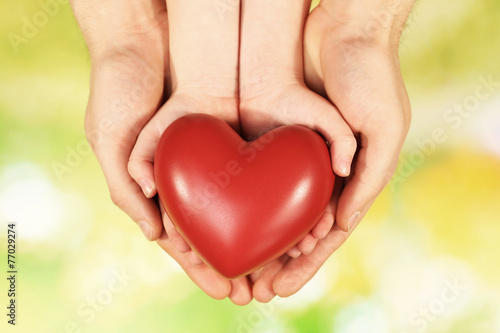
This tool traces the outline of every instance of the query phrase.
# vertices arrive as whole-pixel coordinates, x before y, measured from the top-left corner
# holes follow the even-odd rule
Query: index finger
[[[392,134],[384,132],[382,137],[371,139],[362,139],[361,146],[354,164],[354,170],[350,178],[347,180],[338,202],[336,218],[336,223],[343,231],[351,231],[356,226],[366,213],[372,204],[390,180],[397,165],[398,158],[402,145],[402,141],[399,134]]]

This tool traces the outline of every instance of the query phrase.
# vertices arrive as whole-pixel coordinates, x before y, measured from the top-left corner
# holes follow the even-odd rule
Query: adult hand
[[[410,126],[411,116],[411,108],[401,74],[398,53],[400,36],[414,1],[360,1],[356,2],[325,0],[310,14],[306,24],[305,51],[306,82],[313,89],[328,98],[336,106],[359,140],[359,149],[352,175],[347,181],[339,199],[336,222],[343,231],[350,231],[360,221],[376,198],[390,180],[397,165],[398,157]]]
[[[153,180],[147,178],[151,174],[146,161],[137,160],[136,168],[131,153],[142,130],[170,94],[169,37],[168,15],[165,2],[160,0],[138,2],[113,0],[104,2],[93,0],[81,1],[73,0],[71,4],[88,46],[92,65],[90,87],[90,93],[85,122],[86,135],[103,170],[113,202],[137,222],[149,240],[158,240],[158,244],[177,261],[195,283],[210,296],[219,299],[231,296],[235,302],[245,303],[248,298],[249,288],[245,291],[238,282],[232,284],[198,261],[172,226],[164,211],[160,212],[157,201],[152,198],[156,192]],[[208,95],[217,94],[217,86],[221,88],[227,80],[215,75],[216,80],[211,83],[208,73],[200,72],[203,80],[197,81],[194,76],[190,82],[180,82],[176,80],[178,91],[180,86],[186,87],[183,91],[197,90],[197,84],[215,88],[211,91],[205,91]],[[186,109],[174,111],[170,121],[186,112],[196,112],[196,107],[186,104]],[[190,98],[174,98],[168,104],[174,109],[174,105],[182,105],[182,99],[194,104]],[[233,115],[218,115],[237,127],[236,111]],[[192,50],[179,56],[195,61],[190,56],[197,54]],[[210,104],[210,110],[220,110],[223,106]],[[227,52],[237,58],[237,50]],[[162,216],[170,236],[164,231]],[[157,147],[153,146],[146,148],[144,154]],[[150,138],[145,133],[141,144]],[[131,177],[128,169],[136,176],[137,182]],[[230,104],[228,100],[222,98],[224,106]],[[231,82],[234,91],[234,76]],[[182,40],[175,42],[176,48]],[[176,65],[178,59],[171,62]],[[135,156],[142,157],[138,152]]]
[[[303,79],[303,70],[302,51],[304,22],[310,6],[310,1],[300,1],[276,0],[271,2],[263,0],[243,0],[242,5],[242,19],[240,49],[240,117],[243,133],[248,137],[256,137],[273,128],[282,125],[297,124],[306,126],[321,133],[331,147],[332,170],[342,178],[349,175],[352,160],[356,150],[356,141],[350,129],[336,108],[325,99],[307,88]],[[318,241],[326,237],[334,222],[334,210],[336,199],[334,197],[325,212],[311,232],[293,248],[287,252],[289,256],[296,258],[313,252]],[[279,272],[271,267],[279,267],[284,260],[277,260],[264,268],[265,274],[254,273],[250,276],[255,283],[253,287],[253,297],[262,302],[270,300],[275,294],[272,287],[273,277],[268,271]]]
[[[346,181],[337,204],[335,225],[324,239],[320,240],[312,253],[274,263],[262,271],[258,279],[264,280],[263,285],[272,286],[272,291],[278,295],[285,297],[297,292],[306,282],[310,280],[331,254],[345,241],[390,179],[396,167],[400,151],[409,128],[411,116],[410,105],[400,71],[398,48],[400,36],[414,1],[390,2],[380,0],[353,1],[324,0],[307,18],[304,41],[306,83],[315,91],[327,97],[338,109],[358,139],[358,152],[351,175]]]
[[[155,201],[144,196],[140,188],[128,173],[127,165],[132,149],[141,130],[154,114],[163,101],[166,80],[168,76],[168,27],[166,6],[162,0],[153,0],[140,2],[113,0],[103,2],[98,0],[72,0],[71,4],[76,18],[80,26],[89,49],[91,62],[90,93],[85,120],[85,129],[87,138],[102,168],[109,188],[112,201],[135,221],[149,240],[154,240],[160,237],[163,228],[159,210]]]
[[[135,181],[142,186],[145,194],[149,199],[157,194],[153,164],[156,149],[162,133],[175,120],[189,113],[208,113],[225,121],[239,132],[238,102],[238,57],[240,13],[238,4],[229,8],[222,17],[213,2],[202,0],[167,0],[168,15],[170,30],[170,65],[172,76],[172,95],[142,130],[133,149],[128,166],[128,170]],[[176,230],[166,212],[162,209],[163,222],[166,231],[158,242],[181,266],[196,284],[210,296],[217,299],[228,297],[236,304],[242,305],[248,303],[252,298],[249,280],[245,277],[233,280],[227,280],[220,276],[202,262]]]

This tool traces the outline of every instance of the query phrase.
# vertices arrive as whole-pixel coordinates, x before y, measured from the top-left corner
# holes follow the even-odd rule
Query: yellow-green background
[[[8,32],[21,33],[23,16],[30,18],[42,9],[37,1],[2,0],[0,7],[0,226],[2,238],[0,253],[0,324],[1,332],[70,332],[73,324],[82,332],[234,332],[406,332],[500,332],[500,127],[500,90],[499,86],[455,129],[443,117],[453,105],[470,101],[482,78],[500,82],[500,2],[495,0],[419,1],[406,28],[401,49],[402,67],[414,113],[412,128],[402,154],[400,173],[407,175],[403,181],[385,190],[349,241],[332,257],[314,279],[295,296],[263,305],[254,302],[245,307],[235,307],[229,300],[215,301],[204,295],[156,244],[146,242],[134,224],[111,203],[105,182],[95,158],[84,149],[83,118],[88,94],[89,58],[83,41],[68,4],[62,4],[53,18],[15,53],[7,38]],[[10,220],[18,223],[18,325],[14,328],[6,326],[6,227]],[[123,271],[132,278],[100,311],[81,313],[89,299],[109,294],[108,284]],[[410,165],[407,161],[418,154],[419,143],[429,139],[433,131],[441,127],[447,139],[425,154],[423,162]],[[81,160],[74,159],[70,171],[59,177],[53,169],[54,162],[62,163],[79,148]],[[430,309],[432,316],[424,323],[414,321],[422,309]],[[454,295],[448,283],[461,284],[454,299],[444,303],[440,298]]]

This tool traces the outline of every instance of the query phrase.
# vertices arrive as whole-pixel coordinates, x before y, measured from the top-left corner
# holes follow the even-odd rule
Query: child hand
[[[332,170],[340,177],[347,177],[350,173],[351,163],[356,150],[356,141],[351,130],[334,105],[307,88],[303,81],[302,50],[302,34],[304,22],[309,9],[307,1],[291,2],[287,0],[278,0],[270,2],[263,0],[243,1],[240,49],[240,119],[243,133],[248,137],[256,137],[277,126],[297,124],[306,126],[322,134],[331,147]],[[315,250],[316,244],[328,234],[332,228],[334,220],[336,198],[334,198],[313,230],[287,254],[292,257],[298,257],[302,254],[310,254]],[[273,275],[279,272],[276,268],[283,264],[283,260],[277,260],[263,269],[261,274],[257,273],[251,276],[256,281],[252,292],[256,299],[263,302],[268,301],[275,295],[272,285]]]
[[[208,113],[222,119],[239,132],[238,103],[238,93],[239,5],[232,8],[221,21],[211,1],[195,0],[167,1],[170,32],[170,61],[172,76],[172,94],[168,100],[141,131],[130,157],[128,168],[131,176],[142,188],[145,195],[149,198],[155,196],[157,192],[154,176],[153,163],[156,149],[162,133],[175,120],[189,113]],[[246,277],[229,281],[219,276],[205,265],[192,250],[175,228],[165,211],[162,209],[163,223],[166,231],[158,242],[183,268],[193,281],[210,296],[219,299],[228,297],[236,304],[247,304],[252,298],[249,282]]]

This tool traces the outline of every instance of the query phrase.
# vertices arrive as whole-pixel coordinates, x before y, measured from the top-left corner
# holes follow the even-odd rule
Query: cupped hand
[[[74,0],[71,4],[88,46],[91,60],[90,93],[85,120],[85,129],[87,138],[101,166],[108,185],[112,201],[135,221],[149,240],[156,240],[163,230],[159,209],[155,201],[145,197],[140,188],[128,173],[127,165],[132,149],[141,130],[163,102],[163,98],[166,93],[165,86],[168,75],[168,22],[165,4],[161,1],[147,1],[139,4],[114,0],[103,3],[97,0],[81,1]],[[135,20],[135,16],[140,16],[142,20]]]
[[[357,137],[359,149],[352,174],[347,181],[339,199],[337,215],[337,224],[345,231],[351,230],[360,221],[376,198],[390,180],[397,165],[398,157],[410,126],[411,116],[410,105],[401,73],[398,55],[399,38],[402,27],[394,26],[379,39],[377,33],[363,29],[363,25],[355,30],[342,24],[332,23],[332,15],[327,8],[320,5],[309,15],[305,32],[305,62],[306,81],[311,88],[328,98],[338,109]],[[361,24],[371,24],[370,20]]]
[[[236,103],[231,103],[234,98],[236,80],[234,74],[236,66],[218,59],[227,65],[223,74],[211,75],[199,61],[199,67],[191,66],[192,71],[186,70],[187,66],[177,65],[182,57],[188,65],[197,63],[192,56],[204,54],[193,52],[196,47],[184,53],[174,51],[173,65],[177,72],[172,73],[176,86],[174,96],[153,121],[153,116],[171,93],[169,50],[169,32],[168,15],[165,2],[160,0],[145,1],[141,3],[115,0],[103,2],[96,0],[77,1],[73,0],[71,4],[88,46],[92,63],[89,99],[85,121],[86,135],[103,170],[113,202],[137,222],[148,239],[154,240],[179,263],[193,281],[207,294],[219,300],[228,296],[237,304],[244,304],[251,298],[247,280],[230,282],[220,277],[199,260],[176,231],[166,213],[159,209],[155,196],[156,190],[153,179],[147,178],[152,174],[148,160],[140,160],[156,147],[154,141],[150,147],[146,143],[154,137],[155,125],[164,128],[173,120],[188,112],[199,112],[215,110],[228,110],[217,115],[237,128],[238,124]],[[190,27],[177,24],[174,34],[174,49],[188,48],[180,36]],[[196,94],[201,86],[211,87],[202,92],[211,98],[197,100]],[[229,98],[222,98],[226,82],[230,82],[232,93]],[[237,59],[237,50],[226,50],[227,54]],[[131,156],[134,146],[144,146],[144,150],[135,148],[135,158]],[[194,7],[205,11],[206,7],[199,5]],[[167,123],[158,124],[158,120],[163,120]],[[193,23],[193,15],[188,23]],[[196,44],[192,34],[190,39]],[[237,27],[233,32],[238,35]],[[176,14],[174,19],[181,19]],[[224,34],[215,35],[223,38]]]
[[[191,113],[205,113],[213,115],[227,122],[235,131],[239,132],[238,100],[238,59],[240,6],[229,8],[222,20],[213,2],[202,0],[167,0],[168,14],[170,26],[170,65],[172,76],[172,95],[141,131],[128,162],[128,169],[133,179],[141,186],[146,197],[151,198],[157,194],[153,165],[156,148],[163,132],[174,120]],[[175,228],[167,214],[162,208],[162,214],[165,231],[158,243],[177,261],[195,283],[210,296],[219,299],[228,297],[236,304],[242,305],[250,302],[252,298],[249,280],[245,277],[233,280],[226,280],[204,264]]]
[[[412,1],[393,10],[382,5],[378,10],[384,10],[388,16],[394,15],[390,24],[374,31],[371,21],[362,17],[357,25],[355,18],[365,15],[360,13],[379,13],[374,6],[381,6],[379,1],[364,1],[354,4],[345,2],[338,8],[330,4],[335,3],[325,0],[308,17],[304,35],[305,76],[308,86],[331,101],[335,105],[358,139],[358,150],[350,177],[346,179],[343,189],[338,188],[343,184],[337,183],[335,192],[340,194],[337,204],[332,202],[332,211],[335,217],[335,224],[323,239],[319,240],[312,253],[295,258],[285,258],[264,269],[257,280],[267,287],[268,295],[272,293],[285,297],[296,292],[313,277],[329,256],[339,248],[349,236],[390,179],[396,167],[400,151],[409,128],[411,115],[409,101],[401,75],[398,57],[398,47],[400,34],[412,5]],[[362,6],[374,9],[368,10]]]
[[[302,46],[304,21],[309,10],[309,1],[291,2],[287,0],[277,0],[270,3],[264,0],[243,0],[240,51],[240,119],[243,133],[248,137],[254,138],[275,127],[283,125],[299,124],[310,128],[321,134],[330,145],[332,169],[339,177],[347,177],[350,173],[351,163],[356,150],[356,141],[351,130],[335,107],[324,98],[307,88],[303,78]],[[311,232],[307,235],[294,247],[288,251],[288,256],[296,258],[314,253],[316,245],[328,235],[334,222],[336,197],[332,197],[331,203],[327,207],[323,215]],[[254,281],[253,294],[258,301],[267,301],[275,295],[273,287],[273,274],[278,274],[286,256],[269,264],[259,272],[252,274],[250,278]]]

